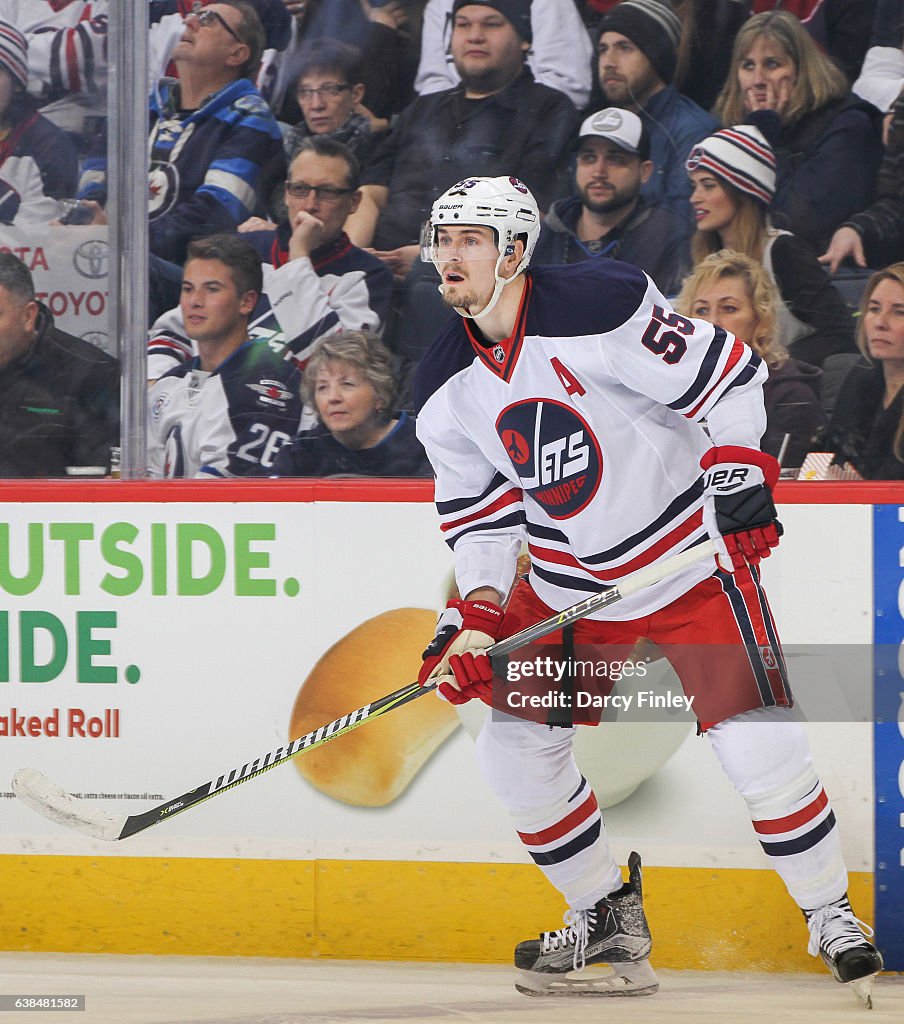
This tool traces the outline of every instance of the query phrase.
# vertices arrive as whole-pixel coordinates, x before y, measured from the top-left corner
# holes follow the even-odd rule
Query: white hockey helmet
[[[495,306],[502,288],[516,278],[527,267],[532,256],[540,233],[540,217],[536,201],[527,187],[517,177],[471,177],[456,183],[434,202],[429,220],[425,223],[421,235],[421,259],[436,264],[440,258],[437,242],[439,228],[457,226],[482,226],[490,228],[494,233],[499,254],[495,268],[496,286],[490,301],[479,314],[470,314],[457,310],[464,316],[484,316]],[[524,252],[512,278],[502,278],[499,273],[502,261],[514,252],[514,243],[521,238],[524,244]]]

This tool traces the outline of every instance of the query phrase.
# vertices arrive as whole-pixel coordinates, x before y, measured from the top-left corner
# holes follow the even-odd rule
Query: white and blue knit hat
[[[774,197],[776,188],[776,162],[772,148],[758,129],[750,125],[737,125],[719,131],[694,146],[686,162],[688,172],[705,168],[743,192],[751,196],[768,206]]]

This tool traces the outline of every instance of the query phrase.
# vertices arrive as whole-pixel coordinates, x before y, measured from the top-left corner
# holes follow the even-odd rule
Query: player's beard
[[[483,298],[477,295],[476,291],[470,290],[457,290],[461,287],[456,285],[456,292],[451,297],[448,293],[448,286],[443,285],[443,298],[447,305],[453,308],[459,308],[473,314],[475,310],[479,312],[487,303],[488,298]]]

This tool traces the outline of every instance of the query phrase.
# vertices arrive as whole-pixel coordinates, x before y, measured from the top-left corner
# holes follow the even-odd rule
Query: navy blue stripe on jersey
[[[601,832],[601,820],[596,820],[590,827],[567,843],[555,849],[543,852],[528,851],[536,864],[541,865],[547,865],[560,864],[590,847],[599,839]]]
[[[692,407],[707,388],[717,368],[725,348],[727,336],[726,331],[722,328],[715,326],[713,338],[701,363],[697,376],[689,389],[676,400],[670,403],[668,407],[678,412],[687,407]]]
[[[673,521],[683,518],[685,514],[701,501],[703,494],[703,473],[693,484],[671,502],[667,508],[651,523],[619,544],[603,552],[581,557],[581,561],[594,566],[619,560],[626,554],[647,541],[654,535],[671,526],[678,525]]]
[[[693,383],[681,397],[669,402],[669,408],[678,412],[693,407],[711,384],[714,376],[719,367],[719,363],[725,350],[725,346],[728,336],[723,328],[717,327],[713,334],[713,339],[709,344],[705,354],[700,362],[700,369]]]
[[[510,486],[508,479],[498,471],[493,477],[485,490],[479,496],[443,501],[436,501],[436,509],[442,517],[477,507],[503,485]]]
[[[587,786],[587,781],[585,777],[582,777],[580,784],[573,794],[569,797],[567,802],[571,803],[584,791]]]
[[[552,585],[567,590],[575,590],[594,594],[599,592],[606,587],[598,581],[591,578],[561,574],[553,572],[532,562],[531,572],[539,578]]]
[[[725,393],[736,387],[747,384],[755,375],[762,361],[761,358],[754,353],[753,359],[752,357],[749,363],[732,381],[730,385],[725,389]]]
[[[830,810],[827,816],[809,831],[792,839],[778,842],[768,842],[760,841],[764,852],[771,857],[781,857],[801,853],[812,849],[832,832],[836,826],[836,821],[833,811]]]
[[[582,562],[594,565],[618,559],[669,524],[671,519],[676,519],[684,512],[692,508],[703,495],[703,475],[701,475],[690,488],[673,500],[665,511],[650,525],[614,547],[603,552],[581,557]],[[553,528],[531,522],[527,525],[530,538],[558,542],[570,548],[570,541],[564,533]]]
[[[547,526],[543,526],[536,523],[528,523],[528,530],[529,535],[538,539],[549,540],[567,545],[571,544],[568,538],[565,534],[558,530]]]
[[[744,648],[760,694],[764,707],[776,706],[776,702],[767,672],[760,657],[760,643],[744,597],[734,578],[733,574],[719,569],[716,574],[730,603],[735,620],[744,643]]]
[[[525,515],[523,508],[497,519],[477,522],[459,531],[453,536],[445,539],[447,544],[453,551],[455,546],[461,538],[471,533],[493,531],[500,529],[522,527],[525,522]]]

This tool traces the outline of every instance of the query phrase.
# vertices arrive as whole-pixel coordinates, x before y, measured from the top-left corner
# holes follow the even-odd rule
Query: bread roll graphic
[[[336,800],[355,806],[377,807],[389,804],[400,795],[437,748],[460,724],[454,709],[431,692],[294,760],[298,772],[317,789]],[[385,612],[360,624],[325,652],[312,669],[297,695],[290,719],[290,738],[294,739],[415,680],[421,663],[421,654],[435,630],[436,613],[429,609],[403,608]]]

